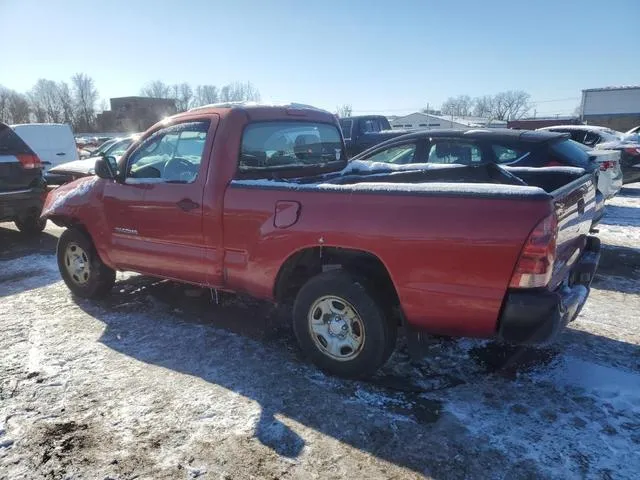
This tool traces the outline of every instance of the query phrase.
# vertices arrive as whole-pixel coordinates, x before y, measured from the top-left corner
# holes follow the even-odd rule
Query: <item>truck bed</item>
[[[490,336],[496,332],[497,318],[521,249],[532,229],[538,222],[555,211],[559,214],[558,259],[554,282],[559,281],[584,248],[595,205],[595,179],[580,169],[561,167],[510,170],[495,166],[468,167],[452,165],[413,169],[356,171],[351,167],[340,173],[296,180],[233,180],[225,196],[224,240],[233,260],[227,267],[227,280],[234,289],[256,292],[269,299],[278,271],[266,266],[284,264],[294,244],[343,248],[359,248],[378,257],[390,272],[406,317],[411,324],[430,331],[451,334]],[[283,201],[300,205],[295,222],[285,228],[277,228],[273,205]]]

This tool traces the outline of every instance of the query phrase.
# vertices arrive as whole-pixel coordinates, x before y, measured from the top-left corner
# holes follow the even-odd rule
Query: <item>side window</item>
[[[428,163],[453,164],[458,164],[469,165],[481,163],[483,161],[481,151],[475,144],[468,142],[444,139],[436,139],[431,142],[429,150],[428,159]]]
[[[334,162],[346,163],[343,147],[343,143],[337,125],[321,123],[297,121],[268,121],[251,123],[245,128],[242,139],[239,163],[239,171],[246,171],[270,169],[292,169],[311,166],[318,167],[325,167]]]
[[[406,164],[413,163],[415,157],[416,147],[415,143],[393,146],[383,150],[379,151],[368,157],[364,160],[379,162],[399,164]]]
[[[197,179],[209,125],[209,121],[200,121],[176,125],[160,130],[144,141],[128,158],[126,183],[192,183]]]
[[[376,133],[382,130],[378,119],[366,119],[361,121],[360,125],[361,133]]]
[[[600,143],[601,139],[599,135],[597,133],[589,131],[584,134],[584,139],[580,141],[576,140],[588,146],[594,146],[599,143]]]
[[[570,131],[569,132],[572,140],[573,140],[580,143],[585,143],[585,133],[589,134],[586,132],[578,130],[572,130]]]
[[[496,159],[497,163],[509,163],[519,159],[524,156],[526,152],[515,148],[502,145],[493,144],[492,149]]]

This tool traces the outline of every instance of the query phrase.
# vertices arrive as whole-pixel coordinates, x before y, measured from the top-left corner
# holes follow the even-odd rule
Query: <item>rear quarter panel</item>
[[[505,292],[524,241],[536,223],[551,211],[551,202],[516,199],[497,199],[351,192],[345,193],[266,189],[232,185],[227,190],[224,201],[225,262],[227,286],[265,298],[272,298],[276,277],[281,266],[289,256],[304,248],[322,245],[356,249],[373,253],[385,264],[399,295],[404,315],[411,325],[437,333],[471,336],[491,336],[494,332]],[[288,228],[275,228],[274,223],[275,202],[279,200],[296,201],[302,205],[298,222]]]

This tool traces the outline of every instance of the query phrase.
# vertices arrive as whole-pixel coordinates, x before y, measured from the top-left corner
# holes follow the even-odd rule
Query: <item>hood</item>
[[[98,159],[103,158],[98,156],[99,157],[92,157],[82,160],[78,160],[64,163],[49,169],[49,173],[58,174],[68,174],[76,176],[89,176],[95,174],[95,164]]]
[[[86,205],[90,200],[93,195],[94,186],[104,184],[99,182],[100,178],[96,176],[81,178],[61,186],[50,191],[46,199],[42,210],[41,217],[46,218],[57,215],[61,215],[74,217],[73,211]]]

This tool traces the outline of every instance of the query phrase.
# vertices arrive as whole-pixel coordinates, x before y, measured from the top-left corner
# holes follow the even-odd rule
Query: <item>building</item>
[[[540,128],[559,125],[578,125],[582,124],[580,118],[573,116],[555,116],[551,117],[545,117],[527,118],[516,120],[507,121],[507,127],[513,129],[521,129],[534,130]]]
[[[626,131],[640,124],[640,86],[624,86],[620,87],[611,87],[587,89],[582,91],[581,117],[585,124],[604,126],[621,131]]]
[[[147,97],[135,97],[125,97],[111,98],[110,101],[111,110],[105,111],[97,115],[97,124],[99,130],[107,132],[113,131],[124,132],[140,132],[144,131],[154,124],[166,117],[177,112],[175,100],[171,99]]]
[[[424,129],[447,128],[461,129],[476,128],[506,128],[507,122],[499,120],[491,120],[480,117],[468,117],[446,116],[417,112],[405,116],[396,118],[390,122],[393,129]]]

